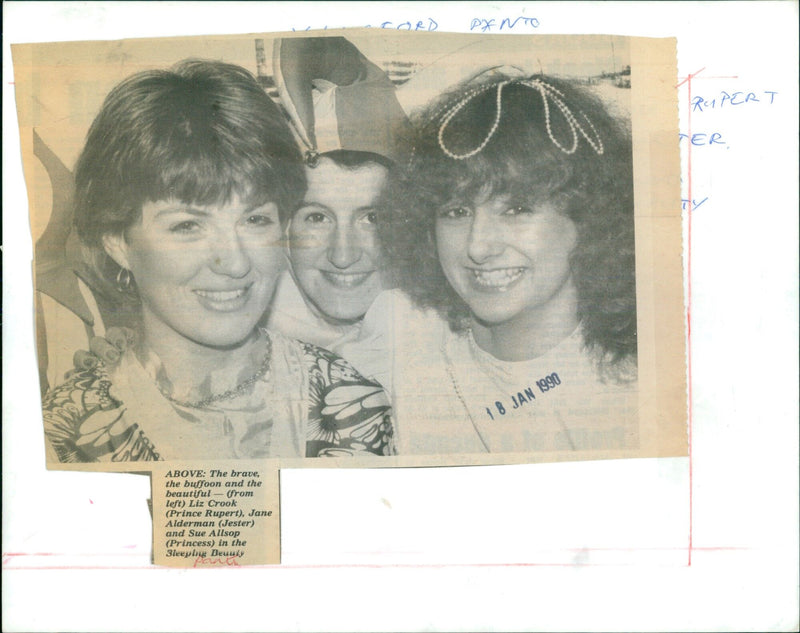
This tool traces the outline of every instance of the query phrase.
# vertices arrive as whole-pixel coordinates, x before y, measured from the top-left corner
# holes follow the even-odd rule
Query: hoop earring
[[[116,276],[116,284],[119,291],[124,293],[126,292],[130,292],[132,283],[132,275],[129,270],[121,267]]]

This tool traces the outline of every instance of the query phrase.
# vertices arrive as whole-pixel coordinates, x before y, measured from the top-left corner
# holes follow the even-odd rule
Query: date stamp
[[[509,412],[530,404],[536,400],[536,392],[533,387],[529,386],[521,390],[515,395],[510,396],[511,402],[510,406],[501,400],[497,400],[491,405],[485,407],[485,411],[491,420],[496,420],[495,414],[500,417],[505,415]],[[540,395],[554,389],[562,384],[561,380],[558,374],[554,372],[546,376],[535,381],[534,384],[538,389]]]

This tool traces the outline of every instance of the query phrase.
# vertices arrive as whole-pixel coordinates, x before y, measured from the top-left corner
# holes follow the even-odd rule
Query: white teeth
[[[504,290],[520,277],[522,276],[526,269],[522,267],[516,268],[506,268],[491,270],[482,270],[470,269],[477,284],[484,287],[495,289]]]
[[[195,293],[212,301],[219,302],[231,301],[242,297],[245,293],[247,289],[237,289],[239,290],[221,291],[195,290]]]
[[[328,271],[321,271],[322,275],[333,285],[344,288],[349,288],[357,286],[362,283],[372,274],[371,272],[363,273],[336,273]]]

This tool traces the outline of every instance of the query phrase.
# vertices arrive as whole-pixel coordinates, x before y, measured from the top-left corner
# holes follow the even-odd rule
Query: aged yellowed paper
[[[260,464],[243,468],[232,462],[206,462],[200,467],[190,463],[160,463],[152,470],[153,510],[153,559],[155,564],[176,567],[206,568],[280,563],[280,508],[278,494],[278,472],[276,468]]]
[[[188,460],[192,471],[228,459],[239,470],[259,470],[258,460],[277,459],[280,466],[321,466],[368,467],[510,463],[682,455],[687,454],[683,301],[675,40],[601,36],[489,36],[349,30],[312,38],[275,34],[23,45],[13,47],[22,150],[36,250],[36,316],[48,468],[137,472]],[[165,496],[160,468],[154,471],[154,495]]]

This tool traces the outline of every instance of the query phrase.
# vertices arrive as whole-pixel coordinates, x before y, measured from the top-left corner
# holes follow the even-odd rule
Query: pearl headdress
[[[591,136],[568,107],[563,93],[549,84],[539,79],[514,79],[505,80],[495,84],[474,88],[454,104],[445,108],[437,135],[438,144],[443,153],[454,160],[464,160],[476,155],[484,149],[497,130],[502,116],[502,95],[504,87],[510,84],[524,85],[539,92],[542,98],[547,133],[553,144],[566,154],[572,154],[578,149],[579,133],[599,156],[604,152],[602,141],[594,126],[583,112],[578,111],[592,132]],[[446,147],[443,134],[453,118],[475,98],[493,88],[496,89],[496,113],[493,123],[483,141],[476,148],[461,154],[457,154]],[[561,112],[568,124],[572,135],[572,143],[569,148],[558,141],[552,131],[550,117],[551,102]]]

